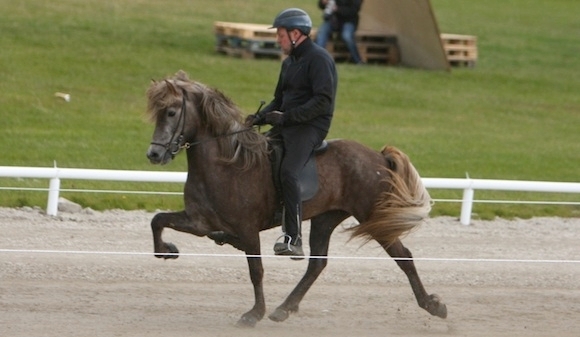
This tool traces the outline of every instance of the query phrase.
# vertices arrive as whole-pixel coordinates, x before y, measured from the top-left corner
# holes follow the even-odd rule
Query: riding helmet
[[[296,29],[300,30],[303,34],[308,35],[310,34],[312,27],[312,21],[308,14],[304,10],[297,8],[289,8],[280,12],[276,17],[271,28],[285,28],[288,30]]]

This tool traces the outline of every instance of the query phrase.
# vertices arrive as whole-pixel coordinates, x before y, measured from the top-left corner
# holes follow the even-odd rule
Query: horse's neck
[[[219,164],[217,144],[213,142],[209,141],[209,142],[202,143],[194,145],[187,150],[188,174],[190,175],[199,176],[203,174],[208,172],[212,172]]]
[[[220,157],[217,142],[213,141],[209,141],[193,146],[187,150],[188,172],[188,177],[195,180],[196,184],[218,186],[221,188],[228,185],[227,182],[232,182],[237,180],[252,179],[259,179],[254,182],[264,181],[270,173],[270,165],[267,157],[260,163],[249,169],[245,170],[240,169],[236,164],[225,163]]]
[[[270,165],[267,160],[248,170],[241,170],[237,165],[225,163],[218,158],[217,151],[217,144],[208,145],[204,144],[202,148],[188,148],[188,175],[184,190],[186,203],[190,205],[195,204],[199,211],[208,210],[222,217],[233,217],[227,221],[234,221],[236,216],[249,207],[253,209],[267,205],[274,205],[276,194],[273,184],[267,184],[268,180],[272,182]]]

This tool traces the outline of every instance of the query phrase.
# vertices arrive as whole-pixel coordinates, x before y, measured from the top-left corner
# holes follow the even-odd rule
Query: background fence
[[[146,171],[63,168],[54,167],[46,168],[0,166],[0,177],[49,179],[48,198],[46,211],[48,215],[56,216],[58,212],[58,202],[60,191],[60,179],[97,180],[139,182],[150,182],[185,183],[187,172],[168,172]],[[481,190],[517,191],[567,193],[580,193],[580,183],[562,182],[528,181],[481,179],[472,179],[468,178],[421,178],[427,189],[452,189],[463,190],[463,196],[461,204],[460,222],[465,225],[469,225],[474,201],[474,190]]]

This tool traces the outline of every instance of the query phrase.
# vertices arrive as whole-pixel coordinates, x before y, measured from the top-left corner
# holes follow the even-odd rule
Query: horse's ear
[[[185,71],[181,70],[180,70],[175,74],[175,78],[182,81],[186,82],[190,82],[190,80],[187,73]]]
[[[169,92],[175,96],[179,95],[178,94],[177,88],[174,85],[174,84],[167,80],[165,80],[166,85]]]

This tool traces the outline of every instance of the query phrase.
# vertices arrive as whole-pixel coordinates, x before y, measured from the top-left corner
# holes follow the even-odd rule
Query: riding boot
[[[305,255],[302,248],[301,227],[301,205],[297,204],[295,208],[290,210],[286,207],[284,207],[283,222],[284,220],[282,227],[284,231],[284,242],[279,242],[275,244],[274,251],[276,255],[284,255],[293,256],[292,259],[299,260]]]

